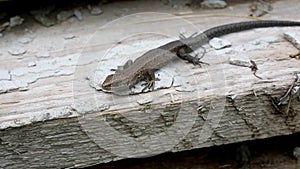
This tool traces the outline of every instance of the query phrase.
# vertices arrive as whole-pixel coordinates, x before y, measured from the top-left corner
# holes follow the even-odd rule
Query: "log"
[[[149,22],[133,24],[136,30],[132,31],[132,25],[119,26],[111,24],[100,29],[92,27],[95,32],[90,40],[91,34],[74,28],[69,34],[76,35],[73,39],[63,39],[64,34],[55,35],[56,29],[61,29],[66,25],[57,25],[52,29],[40,28],[36,38],[26,47],[26,54],[15,56],[5,52],[0,55],[3,64],[0,84],[0,168],[37,168],[41,167],[60,168],[84,167],[122,159],[147,157],[168,152],[178,152],[195,149],[296,133],[300,131],[300,107],[298,95],[282,108],[282,112],[278,112],[271,101],[273,97],[281,98],[295,81],[295,72],[300,72],[300,60],[288,56],[297,53],[297,49],[282,36],[285,31],[299,31],[299,28],[277,28],[257,29],[233,34],[223,37],[232,42],[232,47],[217,51],[208,45],[204,46],[207,51],[203,61],[210,64],[201,67],[189,64],[177,58],[158,72],[162,87],[154,91],[132,95],[117,95],[99,90],[99,85],[111,69],[123,64],[129,59],[135,59],[147,50],[161,45],[173,39],[151,34],[137,35],[119,40],[125,33],[133,33],[137,30],[150,31],[145,28],[160,28],[163,32],[178,36],[180,26],[186,26],[184,21],[177,22],[171,19],[153,21],[151,18],[161,18],[160,14],[148,16]],[[211,19],[194,18],[194,23],[202,30],[212,27],[221,18]],[[254,76],[249,67],[238,65],[236,61],[249,63],[250,58],[258,65],[257,75],[263,79]],[[50,56],[40,57],[36,53],[47,48],[50,41],[56,48],[50,48]],[[9,43],[1,46],[1,51],[7,51],[13,44]],[[223,18],[222,23],[238,22],[236,20]],[[9,35],[2,38],[18,37],[22,35]],[[128,23],[128,20],[121,20],[118,24]],[[87,19],[86,23],[93,23]],[[87,42],[84,46],[81,42]]]

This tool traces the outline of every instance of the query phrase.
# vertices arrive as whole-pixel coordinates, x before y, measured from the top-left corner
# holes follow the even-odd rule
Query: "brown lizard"
[[[148,51],[141,56],[137,58],[134,62],[128,62],[127,66],[123,70],[119,71],[114,74],[108,75],[102,84],[102,88],[106,90],[118,90],[131,88],[138,83],[144,80],[146,81],[146,86],[143,90],[150,87],[153,89],[155,81],[155,77],[154,72],[175,58],[179,57],[190,62],[194,64],[201,64],[200,58],[194,57],[189,54],[209,41],[211,39],[220,36],[235,32],[238,32],[255,28],[291,26],[300,26],[300,22],[292,21],[286,21],[266,20],[264,21],[250,21],[228,24],[215,27],[209,29],[198,35],[180,40],[176,40],[168,43],[159,47]]]

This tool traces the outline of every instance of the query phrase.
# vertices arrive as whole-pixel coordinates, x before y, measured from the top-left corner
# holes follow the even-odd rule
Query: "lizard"
[[[142,81],[146,81],[146,87],[141,91],[143,92],[146,88],[153,89],[155,81],[155,72],[175,58],[179,57],[180,58],[186,60],[191,63],[199,65],[205,63],[199,60],[202,59],[195,57],[189,54],[203,45],[209,42],[212,38],[217,37],[236,32],[239,32],[256,28],[276,27],[291,26],[300,26],[300,22],[296,21],[272,20],[259,20],[257,21],[246,21],[222,25],[211,28],[197,35],[182,39],[172,41],[168,43],[158,47],[150,50],[138,57],[134,62],[130,61],[127,63],[123,70],[116,71],[115,74],[111,74],[106,77],[102,84],[102,88],[105,90],[121,90],[125,88],[129,89],[133,88],[136,84]]]

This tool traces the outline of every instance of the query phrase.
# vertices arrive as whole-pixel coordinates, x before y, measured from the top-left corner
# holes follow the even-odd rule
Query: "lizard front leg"
[[[150,87],[152,91],[154,90],[154,86],[156,78],[155,80],[155,73],[156,69],[148,69],[143,71],[145,72],[143,73],[146,78],[146,83],[142,85],[146,85],[145,86],[142,90],[143,93],[146,89],[150,89]]]

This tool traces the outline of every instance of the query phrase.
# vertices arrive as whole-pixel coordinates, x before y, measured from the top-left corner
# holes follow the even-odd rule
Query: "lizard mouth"
[[[101,86],[104,90],[111,90],[112,86],[113,82],[112,84],[114,77],[114,76],[115,75],[112,74],[108,75],[104,81]]]

